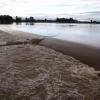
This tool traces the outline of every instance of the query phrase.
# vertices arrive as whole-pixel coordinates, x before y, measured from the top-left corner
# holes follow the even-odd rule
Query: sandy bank
[[[72,56],[73,57],[78,60],[79,60],[85,64],[89,65],[90,67],[94,67],[96,71],[97,70],[100,70],[100,48],[93,47],[88,45],[89,46],[82,44],[76,43],[68,41],[61,40],[53,38],[44,38],[44,36],[39,35],[26,32],[19,31],[13,30],[2,29],[3,31],[6,31],[3,34],[5,35],[1,36],[2,37],[3,37],[3,40],[8,40],[12,41],[10,40],[14,41],[18,40],[19,41],[26,41],[28,39],[44,39],[38,44],[41,45],[42,45],[53,49],[66,55]],[[9,34],[5,34],[5,33],[6,32],[6,33],[10,33]],[[2,38],[0,40],[1,42]],[[4,36],[7,35],[6,37]]]
[[[99,100],[100,98],[100,72],[96,71],[92,68],[91,68],[70,56],[64,55],[62,53],[54,51],[54,50],[43,46],[26,44],[27,45],[18,45],[4,46],[0,46],[0,95],[0,99],[3,100],[53,100],[94,100]],[[5,32],[1,31],[0,32],[0,42],[9,41],[7,40],[12,39],[15,41],[23,39],[27,39],[25,38],[24,38],[9,34]]]
[[[100,48],[93,47],[88,45],[89,46],[82,44],[76,43],[68,41],[61,40],[52,38],[49,38],[45,39],[38,44],[41,45],[42,45],[53,49],[59,52],[62,52],[63,54],[71,56],[77,59],[78,60],[79,60],[84,63],[89,65],[89,66],[93,67],[97,70],[100,70]]]

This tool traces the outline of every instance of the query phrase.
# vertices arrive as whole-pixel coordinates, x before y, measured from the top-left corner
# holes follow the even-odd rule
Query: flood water
[[[54,38],[57,38],[69,41],[76,42],[88,45],[94,46],[96,47],[100,47],[100,24],[72,24],[72,23],[70,24],[66,23],[68,24],[64,23],[20,23],[18,24],[14,23],[10,25],[0,25],[1,30],[3,28],[12,29],[28,32],[42,35],[47,36],[54,36]]]

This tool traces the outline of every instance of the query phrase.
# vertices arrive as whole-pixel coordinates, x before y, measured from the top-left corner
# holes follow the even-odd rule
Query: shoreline
[[[21,31],[13,30],[4,30],[4,29],[2,30],[12,35],[24,38],[25,39],[42,39],[44,40],[40,41],[38,45],[45,46],[50,48],[56,51],[63,53],[64,55],[68,55],[71,56],[85,64],[89,65],[90,67],[94,67],[95,70],[100,70],[100,48],[95,47],[91,46],[78,43],[67,41],[54,38],[44,38],[44,36],[30,33]]]
[[[20,44],[18,45],[14,42],[19,41],[23,41],[28,39],[26,38],[14,35],[1,31],[0,32],[0,43],[3,42],[8,42],[9,40],[16,44],[12,45],[0,46],[0,56],[1,54],[0,61],[0,99],[3,100],[8,100],[9,98],[12,100],[24,100],[22,99],[29,100],[34,100],[32,99],[39,100],[65,100],[63,99],[70,100],[68,99],[73,100],[73,98],[76,100],[91,100],[94,98],[95,100],[99,100],[100,98],[100,71],[96,71],[92,68],[87,65],[82,63],[74,58],[70,56],[64,55],[63,54],[45,46],[38,45],[29,43],[27,44]],[[48,39],[53,39],[51,38],[47,38],[39,42],[43,44],[44,41],[48,41]],[[58,44],[57,40],[55,43],[57,42]]]
[[[53,49],[64,54],[64,55],[68,55],[71,56],[85,64],[89,65],[90,67],[94,67],[95,70],[100,70],[100,48],[95,47],[91,46],[78,43],[68,41],[57,39],[52,38],[48,38],[43,40],[38,44],[41,45],[42,45]]]

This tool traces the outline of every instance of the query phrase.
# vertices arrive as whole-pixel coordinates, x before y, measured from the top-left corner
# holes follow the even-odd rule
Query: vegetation
[[[79,22],[79,21],[72,18],[67,19],[69,18],[57,18],[56,20],[57,22],[70,23],[75,23]]]
[[[16,16],[15,22],[21,22],[21,17]]]
[[[9,24],[13,22],[13,18],[11,16],[7,15],[1,15],[0,18],[0,24]]]
[[[7,15],[1,15],[0,18],[0,24],[9,24],[14,22],[18,23],[23,22],[27,22],[25,23],[29,22],[33,22],[31,23],[36,22],[50,22],[63,23],[95,23],[100,24],[100,22],[94,21],[93,20],[87,21],[79,21],[75,19],[71,18],[56,18],[56,20],[51,20],[45,19],[37,20],[33,18],[35,17],[30,16],[29,18],[27,17],[24,19],[20,17],[16,16],[15,19],[11,16]],[[32,25],[33,25],[33,24],[32,23]]]

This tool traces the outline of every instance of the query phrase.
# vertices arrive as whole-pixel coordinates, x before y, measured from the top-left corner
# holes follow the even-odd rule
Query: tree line
[[[17,17],[16,15],[16,20],[15,18],[14,22],[56,22],[69,23],[74,23],[79,22],[79,21],[72,18],[67,19],[69,18],[56,18],[56,20],[51,20],[45,19],[41,19],[37,20],[33,18],[35,17],[28,17],[30,18],[26,17],[25,19],[21,19],[21,17]]]
[[[34,22],[35,21],[34,17],[28,17],[30,18],[26,17],[27,18],[23,19],[20,17],[16,16],[16,18],[12,20],[15,22]]]
[[[6,15],[0,15],[0,24],[9,24],[14,22],[18,23],[23,22],[51,22],[64,23],[100,23],[100,22],[92,21],[93,20],[87,21],[82,21],[84,22],[76,20],[72,18],[56,18],[55,20],[43,19],[36,19],[38,20],[34,19],[35,18],[31,16],[29,17],[23,18],[16,16],[14,19],[12,16]]]
[[[13,18],[11,16],[7,15],[0,15],[0,23],[2,24],[6,24],[4,23],[9,24],[13,22]]]
[[[79,21],[72,18],[67,19],[69,18],[57,18],[56,20],[57,22],[70,23],[75,23],[79,22]]]

